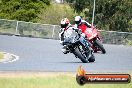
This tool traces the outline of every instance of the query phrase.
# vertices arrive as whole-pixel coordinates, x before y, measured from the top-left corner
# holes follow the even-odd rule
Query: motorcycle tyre
[[[94,62],[95,60],[95,56],[93,55],[87,60],[90,62]]]
[[[75,49],[73,52],[73,54],[79,58],[83,63],[88,63],[88,60],[86,59],[85,58],[79,50],[80,49],[76,48]]]
[[[96,45],[100,48],[103,54],[107,53],[106,52],[106,51],[101,43],[97,40],[95,40],[94,43]]]

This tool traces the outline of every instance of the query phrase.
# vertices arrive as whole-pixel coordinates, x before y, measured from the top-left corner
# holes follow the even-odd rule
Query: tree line
[[[63,0],[64,2],[65,7],[60,4],[60,8],[57,7],[56,5],[57,9],[53,9],[56,7],[53,7],[51,1],[53,0],[0,0],[0,19],[8,19],[24,21],[40,22],[54,24],[59,24],[59,21],[56,21],[57,19],[60,20],[60,18],[65,17],[66,17],[67,14],[71,14],[67,17],[72,17],[76,15],[80,15],[84,17],[87,21],[91,23],[92,19],[93,3],[94,0]],[[132,1],[130,0],[96,0],[95,19],[94,24],[96,25],[101,29],[106,30],[121,31],[132,32]],[[66,5],[68,5],[72,8],[70,8]],[[74,20],[75,19],[70,20],[73,22]],[[56,18],[56,19],[54,22],[54,18]],[[60,10],[61,6],[63,9],[61,9]],[[64,8],[65,11],[62,11]],[[68,10],[68,9],[72,9],[72,10]],[[52,11],[55,10],[57,11]],[[63,15],[58,15],[61,14]],[[47,21],[45,20],[48,19]],[[71,11],[73,10],[73,12]],[[74,15],[71,15],[72,14]],[[62,17],[59,17],[60,16]],[[49,18],[46,18],[47,17]],[[55,23],[56,22],[58,23]]]
[[[38,14],[40,14],[42,9],[48,8],[46,7],[50,5],[50,1],[48,0],[0,0],[0,18],[3,19],[1,18],[8,19],[14,19],[22,21],[28,21],[37,22],[37,19],[39,19],[38,16]]]
[[[96,0],[95,18],[95,20],[94,24],[95,24],[99,27],[106,30],[121,31],[123,31],[132,32],[132,1],[130,0]],[[79,13],[79,14],[83,12],[86,19],[91,22],[92,18],[92,14],[93,8],[94,0],[64,0],[69,3],[70,3],[71,7],[73,8],[75,12]]]

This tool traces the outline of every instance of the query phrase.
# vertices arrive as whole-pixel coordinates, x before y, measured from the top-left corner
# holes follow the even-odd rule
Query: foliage
[[[132,46],[132,40],[125,39],[124,41],[126,45]]]
[[[92,19],[93,3],[94,0],[63,0],[63,1],[68,3],[60,4],[51,4],[50,1],[52,0],[0,0],[0,19],[14,19],[22,21],[26,21],[39,22],[49,24],[59,24],[61,19],[65,17],[69,18],[71,21],[72,23],[74,20],[74,16],[79,14],[80,15],[81,15],[91,23]],[[95,20],[94,22],[100,29],[118,31],[123,31],[132,32],[132,4],[131,0],[96,0]],[[68,6],[70,5],[71,7]]]
[[[131,0],[96,0],[96,4],[95,17],[95,24],[99,26],[98,27],[107,30],[105,29],[109,30],[120,31],[125,31],[132,32],[130,21],[132,20],[132,4]],[[87,19],[91,21],[92,19],[93,3],[94,0],[65,0],[69,3],[73,3],[71,4],[75,11],[79,13],[83,12],[85,9],[89,9],[88,10],[84,12],[84,13],[87,18]],[[79,7],[81,6],[82,8]],[[77,6],[78,5],[80,6]]]
[[[22,21],[31,21],[36,22],[38,18],[38,15],[36,14],[40,13],[42,8],[46,8],[47,5],[50,5],[50,1],[48,0],[2,0],[0,4],[0,18],[3,19],[1,18],[6,19],[14,19]]]
[[[75,14],[73,9],[71,9],[71,7],[67,4],[51,4],[49,7],[43,10],[42,9],[42,14],[39,15],[40,18],[42,18],[38,21],[45,24],[53,24],[57,25],[60,24],[60,20],[63,18],[67,17],[70,21],[73,21],[74,17],[76,14]]]
[[[70,5],[72,6],[70,7],[74,8],[74,11],[78,13],[81,13],[87,6],[89,2],[90,1],[82,0],[65,0],[69,3],[74,3]]]

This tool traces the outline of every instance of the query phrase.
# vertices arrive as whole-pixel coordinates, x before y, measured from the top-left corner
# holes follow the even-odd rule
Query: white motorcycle
[[[66,31],[65,29],[64,35],[63,33],[64,37],[63,35],[64,39],[63,44],[66,50],[69,52],[74,54],[76,58],[79,58],[83,63],[94,62],[95,60],[95,58],[93,54],[89,49],[90,48],[86,48],[84,44],[81,42],[80,41],[81,36],[75,31],[77,30],[79,30],[73,27],[69,27]]]

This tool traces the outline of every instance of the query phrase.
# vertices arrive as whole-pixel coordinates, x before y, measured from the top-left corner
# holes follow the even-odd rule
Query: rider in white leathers
[[[65,30],[66,30],[70,27],[71,29],[72,26],[67,18],[65,18],[61,20],[61,28],[59,33],[60,43],[61,44],[63,45],[64,38],[64,34]],[[79,39],[82,44],[84,44],[84,45],[88,50],[90,48],[89,46],[89,42],[88,44],[87,40],[84,40],[86,39],[82,36],[84,36],[82,32],[80,32],[82,31],[77,28],[74,27],[76,26],[73,27],[76,32],[80,35],[80,38]],[[63,46],[62,51],[64,54],[67,54],[68,52],[66,48],[64,47],[66,46]],[[90,49],[90,50],[91,50],[92,49]]]

